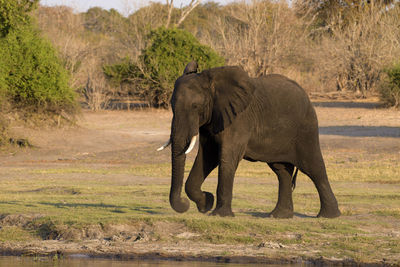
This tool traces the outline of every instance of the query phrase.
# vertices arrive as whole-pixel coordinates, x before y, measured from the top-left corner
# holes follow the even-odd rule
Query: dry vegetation
[[[147,44],[147,36],[151,30],[161,26],[177,27],[190,31],[204,44],[209,45],[221,54],[229,65],[240,65],[253,76],[257,76],[272,72],[284,74],[297,81],[310,92],[345,91],[354,92],[357,97],[364,97],[377,93],[385,68],[389,68],[400,58],[400,31],[398,18],[400,13],[400,5],[395,1],[353,1],[349,0],[335,1],[296,0],[290,8],[286,1],[266,1],[255,0],[248,2],[237,2],[223,6],[210,2],[204,4],[194,1],[188,7],[174,8],[168,0],[166,5],[152,3],[130,13],[125,17],[114,10],[106,11],[95,7],[85,13],[77,14],[67,7],[40,7],[36,14],[41,28],[58,48],[72,77],[72,87],[85,91],[85,100],[92,109],[104,108],[110,98],[129,96],[131,88],[125,84],[118,85],[108,85],[101,68],[106,64],[115,64],[127,58],[141,65],[136,61]],[[87,86],[89,80],[91,85],[89,91]]]

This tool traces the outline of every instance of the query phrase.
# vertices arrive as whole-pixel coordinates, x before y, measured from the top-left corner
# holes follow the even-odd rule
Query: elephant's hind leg
[[[293,218],[293,212],[292,189],[292,176],[294,168],[293,164],[287,163],[267,163],[277,176],[279,181],[279,187],[278,200],[276,206],[270,214],[270,217],[281,218]]]
[[[300,168],[300,170],[309,176],[315,185],[317,189],[319,196],[321,205],[320,210],[317,216],[318,217],[334,218],[340,216],[341,213],[338,208],[338,204],[330,185],[327,175],[325,165],[319,148],[315,153],[308,154],[307,160],[304,162]]]
[[[200,136],[200,144],[198,154],[196,158],[185,185],[185,191],[189,198],[196,203],[197,207],[200,212],[205,213],[211,210],[213,206],[214,201],[214,197],[212,193],[202,191],[201,187],[204,181],[213,169],[215,169],[218,164],[218,150],[215,144],[210,140],[208,140],[204,137]]]

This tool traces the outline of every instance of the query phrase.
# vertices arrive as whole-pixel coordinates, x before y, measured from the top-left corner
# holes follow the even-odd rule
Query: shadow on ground
[[[254,217],[263,218],[270,218],[270,214],[272,213],[256,212],[243,212],[246,214]],[[305,218],[316,218],[316,216],[312,216],[300,213],[295,212],[294,215],[294,217]]]
[[[319,107],[338,108],[360,108],[371,109],[382,108],[383,106],[382,104],[374,102],[374,103],[351,102],[350,102],[312,102],[312,103],[315,107]]]
[[[125,206],[113,205],[101,203],[60,203],[40,202],[38,203],[42,205],[46,205],[53,206],[59,208],[68,208],[66,207],[75,208],[80,207],[89,208],[93,207],[94,208],[128,208]]]
[[[400,127],[378,126],[327,126],[323,127],[320,127],[319,130],[320,135],[334,135],[354,137],[391,137],[400,138]]]
[[[162,212],[158,211],[151,207],[142,206],[138,207],[131,207],[119,205],[115,205],[100,203],[55,203],[45,202],[41,202],[38,204],[53,206],[57,208],[75,208],[79,207],[88,208],[100,208],[113,209],[109,211],[115,213],[124,213],[128,212],[125,210],[130,210],[138,212],[140,212],[148,214],[163,214]]]

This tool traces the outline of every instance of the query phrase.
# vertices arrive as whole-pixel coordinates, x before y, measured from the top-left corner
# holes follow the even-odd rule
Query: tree
[[[381,82],[379,88],[380,98],[383,103],[387,106],[392,106],[398,108],[400,108],[400,63],[398,63],[385,70],[386,76]]]
[[[119,32],[119,29],[123,23],[126,24],[128,23],[128,19],[124,17],[115,9],[111,9],[108,11],[99,7],[92,7],[87,12],[83,13],[84,18],[84,22],[85,28],[91,31],[99,33],[108,34]]]
[[[189,14],[200,4],[200,0],[191,0],[189,4],[184,8],[181,9],[180,12],[181,10],[180,16],[177,22],[174,26],[177,27],[179,27]],[[165,26],[168,29],[171,23],[171,19],[172,13],[174,9],[173,4],[173,0],[166,0],[166,5],[168,10],[168,14],[167,19]]]
[[[9,32],[13,28],[15,28],[21,25],[26,25],[31,23],[31,19],[29,15],[29,12],[36,8],[39,0],[22,0],[16,1],[4,0],[0,0],[0,37],[5,37]]]
[[[3,22],[1,30],[2,36],[0,40],[0,89],[3,95],[3,100],[9,102],[12,107],[22,113],[36,112],[43,113],[61,114],[63,111],[72,112],[76,109],[74,94],[68,84],[69,79],[68,75],[50,42],[44,39],[29,15],[29,12],[36,7],[37,1],[22,0],[18,1],[10,1],[0,0],[0,20]]]
[[[337,91],[355,91],[359,96],[366,97],[369,92],[376,90],[384,69],[398,51],[398,22],[393,21],[394,17],[398,21],[399,7],[392,5],[395,1],[383,0],[364,0],[360,1],[350,0],[335,1],[331,0],[300,0],[295,3],[299,14],[303,15],[306,20],[312,18],[314,23],[310,33],[314,45],[323,49],[314,49],[315,59],[320,62],[318,67],[323,73],[325,84],[335,80]]]
[[[340,20],[342,26],[348,25],[355,19],[355,15],[362,10],[379,8],[384,9],[389,5],[393,4],[396,0],[295,0],[293,4],[298,15],[306,17],[313,20],[316,28],[324,28],[329,31],[330,23],[333,19]]]
[[[148,37],[149,45],[143,51],[138,62],[130,62],[126,60],[118,64],[104,67],[105,73],[110,80],[117,84],[130,83],[134,83],[134,94],[156,107],[168,107],[175,80],[180,76],[187,63],[195,59],[199,63],[199,70],[224,65],[225,60],[209,47],[201,44],[193,35],[186,31],[174,28],[170,29],[162,27],[152,31]]]

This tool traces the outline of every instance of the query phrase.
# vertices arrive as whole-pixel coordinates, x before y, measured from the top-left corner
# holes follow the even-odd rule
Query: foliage
[[[400,14],[400,6],[397,1],[384,0],[380,1],[330,0],[297,0],[288,5],[286,1],[252,0],[221,5],[211,2],[198,5],[178,28],[190,32],[202,44],[206,44],[226,59],[226,64],[242,66],[251,76],[259,76],[268,73],[280,73],[295,80],[309,91],[346,91],[358,96],[366,97],[378,89],[377,85],[383,74],[383,70],[387,63],[400,57],[400,24],[398,18]],[[152,40],[147,39],[161,26],[166,24],[169,12],[167,5],[160,3],[152,3],[137,10],[126,17],[113,10],[107,11],[100,8],[92,8],[87,12],[79,14],[73,13],[65,17],[61,14],[66,11],[59,7],[48,7],[46,12],[42,13],[40,20],[51,40],[56,44],[64,61],[73,66],[71,73],[74,88],[84,88],[89,77],[87,69],[91,69],[91,80],[102,79],[103,71],[113,85],[114,97],[132,96],[157,106],[162,104],[168,96],[165,84],[169,83],[168,79],[162,78],[158,69],[158,63],[144,61],[144,52],[150,52]],[[186,8],[182,7],[172,9],[170,25],[176,24]],[[114,69],[104,70],[100,66],[114,66]],[[121,74],[116,74],[117,69],[121,69]],[[152,63],[156,68],[147,66]],[[89,68],[92,63],[98,65]],[[123,79],[122,84],[116,81]],[[96,84],[104,83],[100,80]]]
[[[86,13],[83,14],[84,18],[84,24],[85,28],[92,32],[105,33],[112,33],[117,32],[121,22],[127,23],[127,19],[120,14],[117,10],[113,9],[108,11],[98,7],[94,7],[89,9]]]
[[[5,119],[4,117],[3,119],[3,115],[4,114],[0,113],[0,146],[4,145],[6,143],[7,137],[7,127],[8,125]]]
[[[20,0],[16,1],[0,0],[0,145],[7,143],[7,129],[11,111],[20,115],[26,115],[39,112],[40,116],[44,114],[59,114],[63,111],[70,112],[75,110],[75,104],[74,95],[68,84],[69,77],[63,67],[62,63],[58,57],[50,42],[43,38],[30,14],[37,6],[39,0]]]
[[[31,23],[31,18],[30,20],[29,12],[36,8],[37,4],[40,0],[22,0],[16,1],[4,0],[0,0],[0,37],[4,37],[8,34],[10,30],[17,27],[21,25],[27,25]]]
[[[131,77],[140,77],[140,70],[135,64],[131,63],[131,61],[128,57],[124,59],[119,63],[111,65],[107,65],[103,66],[103,71],[108,78],[109,78],[113,85],[119,85],[131,81]]]
[[[1,74],[2,72],[1,70],[5,69],[4,61],[0,60],[0,142],[0,146],[3,145],[6,139],[7,126],[7,122],[4,115],[5,109],[7,105],[6,98],[6,89],[5,84],[4,75]]]
[[[149,99],[148,98],[149,89],[147,85],[146,79],[143,73],[139,67],[128,56],[118,63],[110,65],[103,65],[103,71],[110,85],[115,88],[115,87],[119,88],[118,93],[121,95],[128,95],[134,98],[145,100]]]
[[[171,29],[159,28],[156,30],[152,31],[149,37],[150,41],[150,45],[145,50],[142,55],[147,74],[149,79],[158,89],[153,102],[157,105],[166,105],[170,97],[176,78],[180,76],[187,63],[193,60],[197,61],[200,69],[204,69],[223,65],[225,60],[221,57],[209,47],[199,43],[192,34],[186,31],[177,29]]]
[[[22,109],[33,112],[42,112],[59,113],[63,110],[68,111],[74,110],[74,95],[68,84],[68,76],[59,59],[56,52],[50,43],[42,38],[38,30],[33,25],[20,26],[15,29],[10,30],[6,37],[0,40],[0,65],[4,66],[0,71],[0,78],[7,98],[15,108]]]
[[[399,108],[400,106],[400,63],[397,63],[390,68],[385,71],[387,75],[386,79],[383,80],[379,88],[380,98],[387,106],[391,106]]]
[[[180,76],[187,63],[195,59],[198,62],[200,70],[223,65],[225,60],[209,47],[201,44],[192,34],[186,31],[178,29],[168,29],[161,27],[149,33],[149,44],[140,57],[140,63],[129,62],[129,59],[117,64],[104,67],[105,74],[115,83],[120,84],[125,82],[134,83],[137,88],[135,94],[140,96],[149,102],[152,106],[161,107],[167,107],[173,88],[175,80]]]
[[[63,62],[59,59],[56,51],[50,42],[43,38],[34,20],[29,13],[37,7],[39,0],[26,0],[12,1],[0,0],[0,143],[5,143],[7,139],[7,129],[8,123],[13,114],[24,117],[27,115],[38,114],[39,116],[61,114],[62,112],[71,113],[76,110],[75,96],[69,85],[69,77],[63,66]]]

